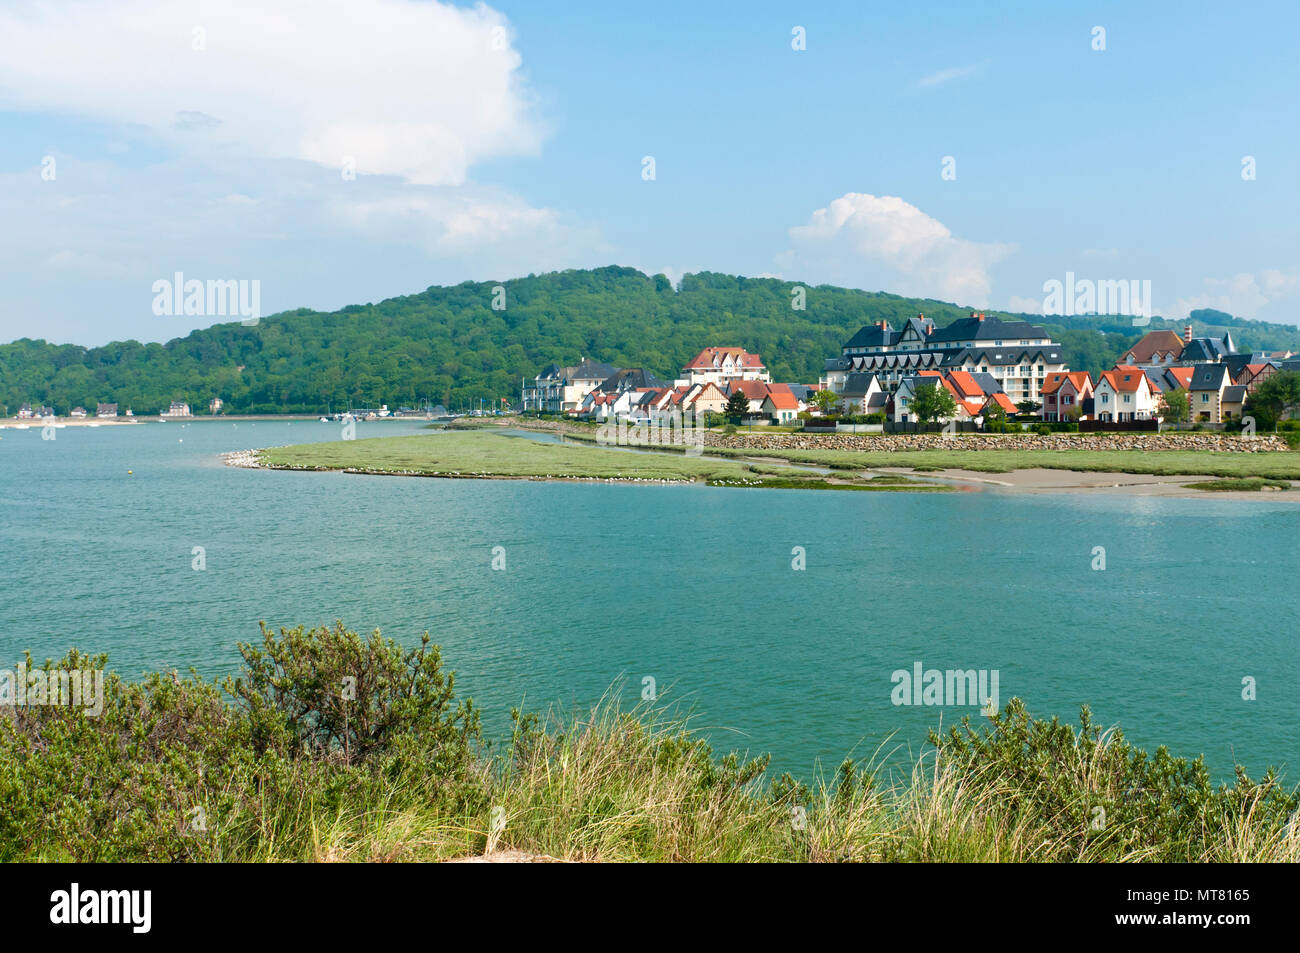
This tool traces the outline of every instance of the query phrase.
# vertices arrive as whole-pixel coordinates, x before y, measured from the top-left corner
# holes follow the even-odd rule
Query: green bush
[[[376,633],[366,640],[339,624],[332,628],[281,630],[278,636],[263,625],[263,646],[241,645],[243,674],[221,688],[196,677],[154,673],[140,683],[126,683],[112,673],[103,677],[103,709],[97,717],[79,707],[51,705],[16,706],[13,718],[0,718],[0,859],[152,860],[159,861],[217,859],[274,836],[303,836],[304,809],[329,812],[404,775],[419,777],[425,797],[461,802],[473,795],[466,783],[479,737],[479,716],[470,703],[453,703],[453,677],[442,672],[439,650],[424,638],[420,648],[408,652]],[[39,671],[103,671],[106,659],[73,652],[56,664],[46,661]]]
[[[1078,733],[1054,717],[1050,722],[1031,719],[1020,700],[1014,699],[993,720],[993,726],[976,732],[967,719],[942,737],[932,730],[930,740],[973,786],[985,788],[1013,815],[1049,821],[1058,843],[1076,855],[1100,847],[1153,860],[1175,862],[1199,858],[1213,845],[1233,838],[1244,815],[1266,828],[1286,830],[1300,802],[1295,792],[1283,790],[1271,769],[1259,782],[1251,782],[1239,766],[1234,787],[1213,786],[1203,761],[1172,757],[1163,745],[1151,756],[1127,743],[1119,729],[1106,733],[1092,723],[1089,707],[1082,706]]]

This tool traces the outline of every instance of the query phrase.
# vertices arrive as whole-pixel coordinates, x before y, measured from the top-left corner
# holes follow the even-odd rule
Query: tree
[[[728,399],[725,410],[726,415],[735,423],[749,414],[749,400],[742,390],[736,389],[731,394]]]
[[[982,412],[986,422],[997,421],[1005,421],[1007,416],[1006,412],[1003,406],[995,401],[989,401]]]
[[[1036,413],[1040,408],[1040,404],[1030,399],[1026,399],[1016,403],[1017,408],[1021,414],[1030,415]]]
[[[909,410],[919,423],[927,423],[941,418],[956,416],[956,400],[948,389],[936,381],[934,384],[918,386],[909,401]]]
[[[1294,414],[1300,407],[1300,372],[1288,371],[1277,373],[1267,379],[1248,397],[1242,415],[1254,417],[1256,429],[1275,429],[1278,422]]]
[[[839,396],[832,391],[823,389],[818,391],[812,395],[811,402],[820,410],[823,415],[829,414],[832,409],[839,404],[840,400]]]
[[[1190,396],[1186,390],[1179,388],[1165,392],[1161,395],[1159,403],[1159,414],[1166,422],[1175,423],[1182,423],[1188,421],[1190,414]]]

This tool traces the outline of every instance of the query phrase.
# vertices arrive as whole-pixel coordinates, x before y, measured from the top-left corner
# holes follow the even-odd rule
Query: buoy
[[[133,473],[133,471],[132,470],[128,470],[128,475],[132,475]]]

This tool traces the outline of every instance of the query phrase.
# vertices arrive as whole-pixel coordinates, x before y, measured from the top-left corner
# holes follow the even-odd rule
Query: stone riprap
[[[739,432],[732,434],[705,432],[705,446],[735,449],[880,451],[947,450],[996,451],[1000,450],[1099,451],[1129,450],[1162,451],[1268,452],[1288,450],[1287,444],[1281,437],[1269,434],[1246,439],[1232,434],[1202,432],[1059,434],[913,434],[873,435]]]
[[[1286,451],[1289,447],[1281,436],[1262,433],[1251,438],[1219,432],[1110,433],[998,434],[924,434],[770,433],[740,430],[733,434],[705,431],[705,446],[734,449],[793,450],[903,451],[910,450],[1089,450],[1256,452]],[[514,420],[494,419],[495,424],[595,437],[596,427],[551,420]]]

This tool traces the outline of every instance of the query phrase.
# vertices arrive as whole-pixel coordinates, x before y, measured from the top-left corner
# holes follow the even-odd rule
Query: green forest
[[[922,312],[942,327],[970,311],[950,303],[828,286],[807,287],[803,310],[793,307],[798,282],[707,273],[686,275],[676,289],[665,275],[648,276],[632,268],[610,267],[535,275],[501,282],[468,282],[327,313],[302,309],[266,317],[253,327],[234,322],[201,329],[163,344],[127,341],[91,348],[24,339],[0,346],[0,406],[11,417],[23,403],[52,407],[62,415],[78,404],[93,412],[96,402],[114,402],[139,414],[156,413],[178,399],[204,414],[212,397],[220,397],[226,413],[325,412],[357,407],[443,405],[455,410],[518,400],[521,378],[534,376],[549,363],[574,364],[584,356],[624,367],[643,367],[670,381],[703,346],[732,344],[760,354],[776,380],[815,384],[823,365],[860,326],[884,319],[895,325]],[[1069,367],[1094,373],[1107,369],[1148,329],[1181,328],[1185,322],[1157,319],[1138,329],[1127,316],[1039,317],[987,310],[1003,318],[1022,318],[1045,326],[1064,347]],[[1198,311],[1190,317],[1198,335],[1221,335],[1230,328],[1239,349],[1300,349],[1300,329],[1238,318],[1216,311]],[[505,288],[504,302],[493,292]]]

